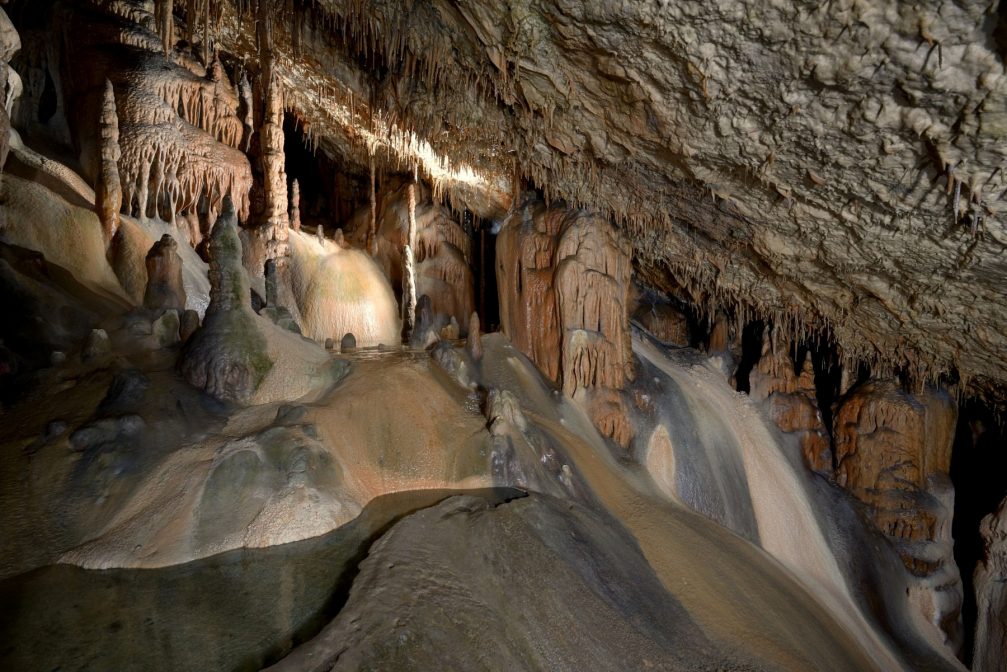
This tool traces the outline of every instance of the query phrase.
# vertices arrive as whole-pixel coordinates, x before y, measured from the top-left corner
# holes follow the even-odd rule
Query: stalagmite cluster
[[[955,402],[944,392],[928,389],[916,396],[905,392],[897,383],[874,381],[854,389],[836,408],[834,420],[836,481],[866,505],[877,528],[891,539],[907,568],[916,580],[909,598],[930,625],[932,638],[957,653],[962,645],[962,584],[953,554],[951,523],[954,506],[954,490],[949,475],[957,410]]]
[[[770,333],[767,328],[764,332],[760,359],[750,374],[750,397],[756,401],[765,401],[770,417],[783,432],[794,434],[798,439],[805,463],[811,470],[829,476],[833,474],[833,457],[829,434],[825,426],[816,396],[814,373],[809,351],[805,355],[800,372],[796,374],[789,347],[780,346],[774,350]]]

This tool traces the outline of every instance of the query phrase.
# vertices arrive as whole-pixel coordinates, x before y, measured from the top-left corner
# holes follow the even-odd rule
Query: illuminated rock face
[[[497,275],[502,329],[522,352],[531,358],[549,378],[561,386],[566,395],[584,401],[593,420],[602,432],[625,447],[633,435],[619,392],[633,375],[628,313],[631,268],[628,245],[606,219],[588,212],[538,206],[526,207],[506,220],[497,242]]]
[[[948,476],[957,410],[955,403],[946,393],[929,389],[916,396],[907,393],[899,385],[889,382],[870,382],[856,389],[839,403],[834,420],[836,481],[865,504],[877,528],[892,541],[909,571],[918,579],[909,596],[931,627],[933,638],[957,653],[962,643],[961,617],[962,589],[959,572],[954,560],[951,522],[954,506],[954,489]]]
[[[756,366],[750,373],[750,397],[756,401],[765,401],[770,417],[783,432],[794,434],[798,439],[805,463],[812,470],[825,475],[831,475],[833,471],[833,460],[830,440],[817,402],[814,375],[809,351],[806,356],[799,374],[795,373],[793,362],[789,354],[790,348],[780,344],[774,353],[768,329],[764,334],[761,356]]]
[[[1003,669],[1004,662],[1007,658],[1007,500],[1003,500],[997,510],[984,518],[981,525],[981,532],[984,544],[984,558],[977,567],[974,576],[974,581],[978,611],[972,671],[977,672],[996,672]]]
[[[458,325],[467,325],[469,317],[474,309],[474,279],[471,266],[472,248],[471,239],[445,206],[431,202],[430,194],[417,185],[415,216],[415,247],[412,251],[415,265],[416,285],[416,298],[425,295],[430,296],[433,313],[447,319],[454,318]],[[376,234],[373,241],[374,258],[395,288],[405,290],[404,251],[409,238],[409,184],[399,185],[392,184],[383,192],[376,214]],[[351,243],[364,250],[367,246],[366,235],[369,229],[370,208],[364,208],[353,217]]]

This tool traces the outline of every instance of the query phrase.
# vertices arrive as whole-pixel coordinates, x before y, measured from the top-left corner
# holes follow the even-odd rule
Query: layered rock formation
[[[505,222],[497,241],[497,279],[501,292],[500,311],[502,328],[520,350],[529,356],[568,395],[587,404],[591,416],[602,431],[625,447],[633,435],[619,392],[632,376],[632,356],[629,338],[629,299],[631,270],[628,245],[605,219],[589,212],[535,205],[524,208]]]
[[[874,523],[894,544],[907,568],[918,580],[909,598],[917,607],[930,628],[936,641],[942,641],[957,654],[962,642],[961,619],[962,589],[960,575],[954,560],[951,522],[954,506],[954,489],[948,476],[957,414],[955,402],[945,393],[929,389],[918,395],[908,394],[897,383],[874,381],[857,388],[837,405],[834,420],[836,481],[866,505]]]
[[[977,608],[977,619],[972,666],[973,672],[994,672],[1002,669],[1007,657],[1007,499],[995,511],[986,516],[981,523],[981,533],[984,544],[984,557],[975,570],[974,579]]]
[[[808,468],[819,473],[831,476],[833,472],[833,457],[830,437],[824,423],[817,399],[815,381],[810,352],[806,353],[800,372],[796,374],[789,348],[782,345],[774,349],[768,328],[764,333],[760,359],[749,375],[751,399],[764,403],[773,422],[784,432],[795,435]]]

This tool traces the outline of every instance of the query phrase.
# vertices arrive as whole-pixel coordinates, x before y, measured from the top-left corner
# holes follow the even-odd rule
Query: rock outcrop
[[[873,381],[857,388],[837,405],[834,420],[836,481],[866,505],[876,527],[891,540],[910,573],[917,579],[908,596],[918,609],[930,630],[933,641],[944,644],[956,654],[962,645],[962,583],[954,558],[951,533],[954,493],[949,474],[957,411],[955,403],[945,392],[929,389],[916,396],[907,393],[897,383]]]
[[[535,205],[520,210],[506,221],[497,240],[497,281],[501,290],[500,311],[502,328],[512,342],[569,396],[584,402],[597,427],[625,447],[633,434],[621,399],[617,393],[633,375],[628,313],[631,269],[628,245],[606,219],[594,213]]]
[[[182,259],[177,250],[177,243],[171,235],[165,234],[151,248],[146,257],[147,283],[143,301],[145,309],[174,309],[184,312],[186,305],[186,294],[183,283]]]
[[[769,329],[763,333],[762,351],[759,361],[750,373],[750,397],[757,402],[763,402],[771,419],[783,432],[797,436],[806,466],[813,471],[829,476],[833,474],[833,459],[831,441],[817,401],[814,374],[809,351],[805,356],[800,373],[796,373],[789,348],[781,345],[774,350]]]
[[[972,672],[999,672],[1007,659],[1007,498],[995,510],[983,519],[980,529],[984,544],[984,557],[975,570],[974,581],[977,609],[977,617]]]

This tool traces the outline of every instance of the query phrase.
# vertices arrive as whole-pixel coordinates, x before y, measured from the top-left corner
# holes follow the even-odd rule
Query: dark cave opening
[[[500,321],[499,298],[496,270],[496,237],[493,231],[494,222],[474,217],[471,212],[465,211],[462,216],[462,226],[472,236],[474,253],[472,263],[475,286],[475,306],[480,319],[480,327],[483,332],[490,332],[498,330]],[[462,325],[465,329],[468,325]]]
[[[955,561],[961,573],[964,596],[962,611],[964,630],[963,663],[971,666],[977,615],[977,607],[974,589],[973,573],[984,552],[980,524],[983,518],[994,511],[1007,494],[1007,480],[1002,475],[1007,472],[1007,451],[1004,446],[1007,436],[1001,417],[988,405],[976,399],[967,399],[960,402],[958,420],[952,454],[950,476],[955,487],[954,513],[952,527]]]
[[[735,374],[736,388],[739,392],[750,393],[750,375],[752,370],[756,365],[761,357],[762,345],[762,336],[766,326],[765,322],[755,319],[744,326],[741,337],[742,345],[742,355],[737,367]]]
[[[48,69],[46,67],[44,87],[39,102],[37,114],[37,118],[40,123],[47,124],[58,111],[58,102],[55,83]]]

